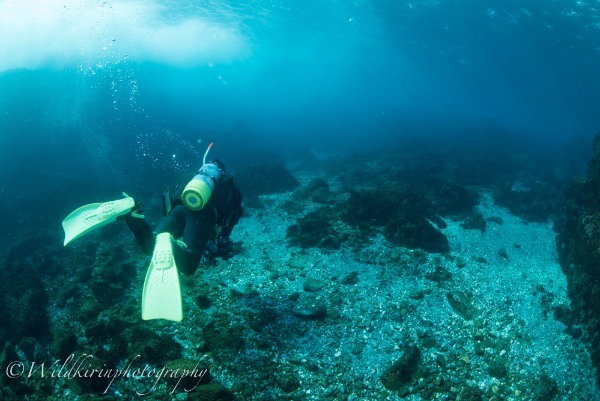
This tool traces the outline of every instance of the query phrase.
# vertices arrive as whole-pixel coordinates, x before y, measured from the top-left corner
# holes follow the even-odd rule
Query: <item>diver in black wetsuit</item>
[[[182,189],[176,188],[173,195],[168,189],[163,199],[165,217],[153,232],[141,213],[143,206],[123,192],[124,198],[101,203],[93,203],[79,207],[62,220],[62,224],[65,234],[64,245],[100,227],[118,220],[124,220],[145,253],[152,256],[145,278],[142,294],[142,320],[163,319],[179,322],[183,319],[182,299],[178,272],[191,276],[197,269],[201,261],[207,264],[216,264],[216,257],[227,258],[232,255],[233,245],[229,237],[242,214],[242,196],[232,177],[225,169],[224,165],[218,161],[206,164],[206,157],[212,146],[211,142],[204,155],[203,165]]]
[[[226,171],[224,165],[218,160],[212,163],[205,163],[195,176],[182,189],[180,184],[173,192],[166,190],[163,200],[165,217],[153,231],[144,219],[133,217],[132,213],[122,216],[146,255],[152,255],[156,236],[161,233],[168,232],[177,240],[173,244],[174,257],[179,270],[186,275],[192,275],[197,269],[200,263],[216,264],[216,257],[228,258],[232,255],[233,247],[230,235],[243,213],[242,204],[242,195],[230,173]],[[140,212],[141,204],[132,211]]]

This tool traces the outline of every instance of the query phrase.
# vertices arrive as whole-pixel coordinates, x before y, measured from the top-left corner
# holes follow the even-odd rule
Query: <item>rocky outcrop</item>
[[[592,159],[589,163],[587,178],[574,181],[566,190],[566,206],[562,215],[555,224],[555,229],[557,233],[556,241],[561,267],[567,278],[569,295],[571,299],[572,315],[568,322],[586,325],[589,336],[589,344],[593,362],[597,369],[600,369],[600,133],[594,138]],[[596,378],[600,385],[600,372]]]

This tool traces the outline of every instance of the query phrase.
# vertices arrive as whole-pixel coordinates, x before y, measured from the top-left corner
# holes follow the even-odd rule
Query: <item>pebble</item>
[[[324,302],[314,297],[306,297],[301,299],[297,302],[292,310],[293,314],[299,317],[307,319],[319,319],[324,317],[327,313],[327,308]]]
[[[303,284],[303,287],[304,291],[311,292],[316,292],[322,289],[326,284],[327,283],[323,281],[318,279],[312,278],[308,277]]]

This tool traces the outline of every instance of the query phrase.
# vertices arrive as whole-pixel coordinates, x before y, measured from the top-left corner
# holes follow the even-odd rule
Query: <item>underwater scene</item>
[[[344,400],[549,401],[600,400],[600,0],[252,0],[0,0],[0,400],[174,400],[181,401]]]

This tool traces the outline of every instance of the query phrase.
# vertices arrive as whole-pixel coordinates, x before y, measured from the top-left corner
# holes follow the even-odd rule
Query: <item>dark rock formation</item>
[[[457,314],[461,316],[466,320],[471,320],[475,318],[478,313],[469,296],[463,292],[459,291],[452,292],[448,292],[446,295],[448,302],[452,308]]]
[[[449,251],[449,245],[446,236],[431,224],[429,220],[436,215],[432,211],[430,201],[408,187],[390,184],[379,189],[365,189],[361,191],[354,190],[350,192],[350,197],[342,206],[342,219],[351,225],[358,227],[364,231],[369,231],[375,226],[383,227],[385,237],[394,244],[414,249],[419,248],[427,251],[444,253]]]
[[[26,337],[34,337],[42,340],[49,338],[49,324],[47,312],[48,296],[42,281],[41,274],[30,261],[20,258],[9,258],[8,262],[0,270],[0,317],[4,318],[0,335],[2,337],[2,329],[6,330],[6,339],[17,342]]]
[[[306,296],[299,299],[292,309],[292,312],[294,315],[304,319],[321,319],[325,317],[328,311],[327,307],[323,301],[319,298],[314,296]]]
[[[310,181],[304,186],[293,193],[292,198],[297,201],[303,201],[310,200],[316,203],[327,203],[331,200],[332,194],[330,191],[329,185],[324,179],[320,178],[315,178]]]
[[[563,215],[556,221],[555,228],[557,234],[556,241],[561,267],[567,278],[569,295],[572,301],[572,313],[569,321],[586,325],[590,336],[589,343],[593,363],[600,372],[600,134],[594,138],[592,159],[589,164],[587,178],[574,181],[566,190],[566,205]],[[600,385],[600,373],[598,373],[597,380]]]
[[[287,192],[295,189],[299,184],[297,180],[285,166],[281,163],[276,162],[267,164],[257,164],[249,167],[236,173],[235,177],[241,191],[246,198],[255,198],[260,195]]]
[[[339,232],[334,227],[334,216],[331,209],[327,207],[323,207],[307,214],[303,217],[298,219],[296,224],[294,224],[287,229],[287,236],[291,245],[298,245],[303,248],[307,248],[318,247],[328,249],[339,249],[346,236]]]
[[[403,355],[386,370],[381,377],[382,385],[389,390],[396,391],[401,389],[413,379],[418,369],[421,358],[421,352],[416,346],[408,346],[403,349]]]
[[[497,187],[494,191],[494,199],[496,203],[509,209],[511,213],[533,222],[545,222],[559,210],[563,200],[559,185],[546,181],[540,181],[529,184],[511,183],[513,185],[502,185]]]
[[[224,314],[220,314],[202,329],[202,337],[205,342],[205,347],[207,351],[218,352],[222,352],[227,350],[232,351],[239,351],[245,345],[245,328],[238,324],[233,323],[229,317]]]

